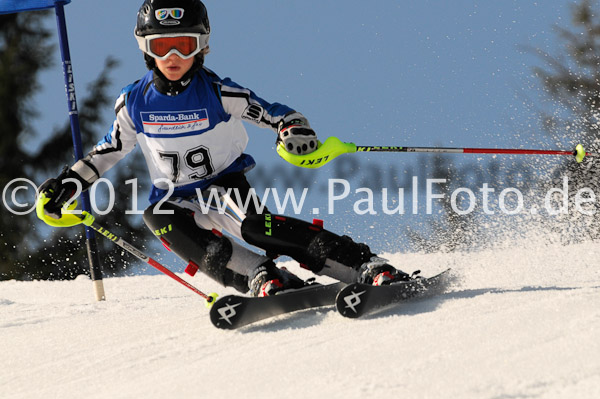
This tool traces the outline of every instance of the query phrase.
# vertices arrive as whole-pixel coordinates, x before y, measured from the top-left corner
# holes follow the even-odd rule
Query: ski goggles
[[[176,54],[183,59],[189,59],[197,54],[208,45],[209,34],[177,33],[173,34],[164,34],[150,35],[143,37],[136,35],[136,39],[141,50],[156,59],[165,60],[172,54]]]

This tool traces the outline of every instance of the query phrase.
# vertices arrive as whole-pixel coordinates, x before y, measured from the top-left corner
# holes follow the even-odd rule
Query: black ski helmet
[[[207,10],[204,4],[199,0],[145,0],[138,12],[136,26],[134,32],[135,36],[142,37],[157,34],[188,33],[210,34],[210,25]],[[144,53],[146,63],[149,69],[155,68],[155,62],[153,58]],[[204,56],[201,52],[196,57],[197,62],[202,65]]]
[[[206,6],[199,0],[145,0],[138,12],[135,33],[138,36],[144,36],[156,34],[183,33],[191,33],[210,34],[210,26]],[[176,10],[181,9],[181,16],[167,14],[171,10]],[[165,18],[158,19],[160,15],[165,15]]]

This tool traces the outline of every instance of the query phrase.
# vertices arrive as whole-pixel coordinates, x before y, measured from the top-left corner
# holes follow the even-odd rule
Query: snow
[[[213,328],[201,298],[164,275],[104,279],[107,301],[95,303],[89,278],[82,276],[73,281],[0,282],[0,398],[244,398],[390,398],[600,398],[600,269],[598,263],[600,244],[588,243],[569,246],[523,244],[509,248],[467,253],[441,254],[386,254],[394,263],[409,271],[418,268],[427,276],[452,266],[457,278],[449,292],[433,298],[417,300],[359,320],[344,319],[331,308],[304,311],[280,317],[235,331],[224,331]],[[191,278],[180,275],[202,290],[231,293],[202,276]],[[290,262],[286,265],[293,271],[300,270]]]

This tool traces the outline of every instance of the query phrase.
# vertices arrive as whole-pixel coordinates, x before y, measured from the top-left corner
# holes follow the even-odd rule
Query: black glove
[[[79,187],[84,191],[91,185],[78,174],[66,166],[61,173],[57,178],[52,178],[47,180],[39,186],[38,191],[40,193],[44,193],[49,200],[44,207],[44,210],[46,214],[56,219],[60,219],[62,215],[62,207],[76,194]],[[76,179],[80,183],[79,185],[74,181],[70,180],[65,182],[64,180],[69,178]]]
[[[278,130],[278,136],[277,143],[281,142],[289,153],[300,155],[310,153],[316,150],[318,146],[317,136],[310,126],[306,118],[299,113],[295,112],[285,116],[283,120],[279,123]]]

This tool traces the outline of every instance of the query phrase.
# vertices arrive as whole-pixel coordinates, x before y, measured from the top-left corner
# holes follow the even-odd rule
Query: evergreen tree
[[[25,178],[40,183],[47,178],[57,176],[63,166],[74,162],[70,125],[67,120],[63,127],[54,132],[35,154],[23,148],[24,137],[41,137],[27,122],[37,115],[30,101],[39,89],[37,77],[42,70],[50,66],[48,54],[57,49],[50,43],[51,33],[43,28],[43,19],[47,17],[48,11],[0,15],[0,124],[2,131],[0,138],[0,186],[4,188],[12,179]],[[0,217],[0,279],[58,279],[73,278],[80,274],[89,273],[82,227],[54,229],[44,225],[34,214],[17,216],[2,206]],[[140,216],[125,215],[125,210],[131,208],[131,186],[125,186],[124,182],[134,177],[145,177],[144,163],[139,152],[134,152],[127,163],[123,162],[110,174],[115,185],[115,204],[110,213],[102,217],[103,222],[111,226],[111,230],[139,246],[143,245],[149,237],[149,230],[142,225]],[[107,93],[111,81],[110,74],[117,64],[115,60],[108,58],[99,76],[89,87],[78,107],[84,153],[103,135],[108,125],[101,117],[103,110],[113,105],[115,98]],[[97,237],[105,274],[124,272],[135,260],[101,237]]]
[[[29,12],[17,14],[0,15],[0,169],[0,185],[3,189],[9,182],[26,176],[27,165],[31,165],[31,158],[21,147],[20,142],[23,137],[31,134],[31,125],[27,123],[36,115],[35,109],[28,104],[40,86],[37,80],[37,75],[41,70],[50,66],[50,54],[55,48],[49,42],[50,32],[39,28],[47,12]],[[22,256],[21,251],[32,222],[31,218],[14,215],[3,206],[0,210],[0,232],[1,236],[0,255],[0,279],[13,275],[12,269]]]
[[[538,67],[534,69],[552,103],[552,108],[542,114],[545,129],[558,145],[574,147],[577,143],[583,143],[588,151],[597,152],[600,146],[600,16],[597,3],[589,0],[583,0],[572,7],[572,27],[557,27],[562,49],[560,54],[554,55],[538,50],[537,52],[545,62],[545,67]],[[563,217],[563,224],[553,226],[556,230],[570,233],[563,236],[568,240],[579,240],[589,238],[598,238],[600,234],[600,222],[596,216],[586,216],[577,210],[575,204],[575,196],[578,191],[586,188],[595,192],[596,202],[585,206],[585,212],[596,213],[600,211],[600,159],[586,158],[582,164],[571,163],[558,167],[554,172],[553,187],[562,187],[562,177],[567,176],[569,180],[569,214]],[[589,192],[581,194],[585,198],[591,198]]]

